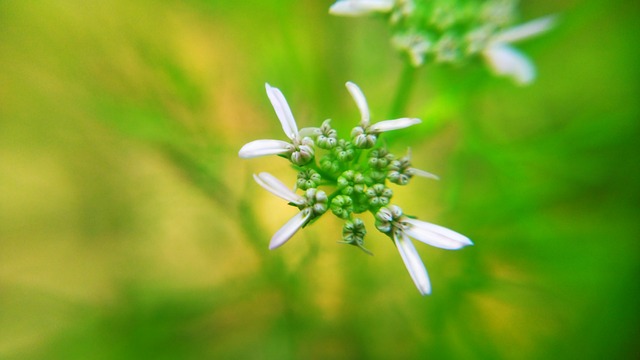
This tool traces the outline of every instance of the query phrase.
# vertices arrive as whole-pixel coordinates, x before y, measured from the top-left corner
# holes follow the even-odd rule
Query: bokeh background
[[[374,18],[347,19],[328,16],[329,1],[107,0],[99,1],[0,1],[0,359],[409,359],[416,358],[461,359],[626,359],[639,357],[640,224],[639,7],[635,1],[522,1],[522,19],[560,13],[558,28],[518,46],[536,62],[540,76],[527,88],[493,76],[480,63],[458,68],[428,66],[418,71],[403,115],[423,118],[423,125],[385,137],[392,150],[401,153],[411,146],[415,166],[441,175],[440,182],[419,179],[397,191],[397,202],[409,213],[456,230],[474,239],[475,246],[454,252],[417,245],[428,268],[434,289],[432,296],[420,297],[390,240],[370,229],[367,245],[376,255],[368,256],[353,247],[339,245],[341,224],[329,215],[303,231],[276,252],[267,250],[268,239],[296,211],[255,185],[250,174],[266,170],[293,184],[295,175],[280,158],[237,159],[237,150],[246,142],[261,138],[282,138],[280,127],[264,92],[264,82],[281,88],[301,126],[315,126],[328,117],[344,134],[359,118],[343,83],[349,79],[359,84],[367,95],[375,120],[387,119],[404,63],[389,47],[386,24]]]

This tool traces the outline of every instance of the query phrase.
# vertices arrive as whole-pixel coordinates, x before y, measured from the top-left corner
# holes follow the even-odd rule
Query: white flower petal
[[[296,123],[290,108],[283,94],[278,88],[272,87],[266,82],[265,86],[267,94],[280,121],[284,132],[289,139],[294,139],[298,134],[297,124]]]
[[[284,141],[278,140],[256,140],[246,144],[240,149],[238,154],[240,158],[246,159],[251,158],[269,155],[283,154],[288,152],[292,150],[292,145]]]
[[[492,44],[503,43],[511,43],[533,37],[547,31],[555,25],[556,17],[552,15],[534,20],[505,30],[492,37],[491,42]]]
[[[455,250],[473,244],[470,239],[454,231],[441,226],[414,219],[404,217],[402,221],[409,225],[404,231],[409,236],[415,239],[423,242],[429,245],[444,249]]]
[[[526,85],[532,82],[535,77],[535,67],[529,59],[517,50],[504,44],[498,44],[488,47],[483,53],[485,59],[489,64],[495,73],[499,75],[511,76],[519,85]]]
[[[408,271],[416,286],[422,295],[430,294],[431,290],[430,282],[428,276],[427,271],[412,242],[404,233],[400,232],[400,237],[394,235],[394,241]]]
[[[304,204],[304,198],[296,193],[290,189],[278,179],[272,175],[266,172],[262,172],[258,174],[254,174],[254,178],[257,183],[265,189],[275,195],[283,199],[298,205]]]
[[[329,13],[334,15],[349,16],[358,16],[367,14],[373,12],[388,12],[393,8],[394,0],[339,0],[330,7]]]
[[[269,245],[269,249],[272,250],[277,248],[281,246],[289,240],[308,220],[311,215],[311,211],[309,209],[305,209],[297,214],[292,218],[281,228],[275,233],[271,240]]]
[[[363,124],[368,124],[370,119],[369,108],[365,97],[363,93],[359,87],[355,83],[351,82],[347,82],[346,85],[347,88],[355,102],[361,114],[361,120]]]
[[[378,122],[370,126],[369,129],[372,132],[378,133],[383,132],[395,130],[405,128],[417,124],[421,123],[421,120],[416,118],[399,118],[401,119],[387,120]]]
[[[407,171],[411,174],[417,176],[419,176],[427,178],[431,178],[437,180],[439,180],[439,177],[436,175],[423,170],[418,169],[414,168],[409,168]]]

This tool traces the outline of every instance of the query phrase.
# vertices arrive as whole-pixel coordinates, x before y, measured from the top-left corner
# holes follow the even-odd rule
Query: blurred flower
[[[349,16],[359,16],[375,12],[379,12],[383,13],[391,11],[396,0],[339,0],[331,6],[329,12],[334,15]]]
[[[268,139],[260,140],[256,140],[246,144],[240,149],[239,154],[240,158],[251,158],[269,155],[280,155],[287,154],[292,162],[297,165],[304,165],[313,159],[314,153],[313,140],[308,137],[302,137],[298,130],[297,125],[289,106],[285,98],[279,89],[272,87],[268,84],[265,84],[267,94],[271,102],[285,134],[290,140],[290,142]]]
[[[508,45],[511,43],[529,38],[540,34],[549,30],[553,25],[556,17],[548,16],[519,25],[500,32],[496,34],[489,40],[488,45],[482,52],[485,59],[495,73],[499,75],[511,76],[518,84],[525,85],[531,83],[535,77],[535,68],[531,61],[520,52]]]
[[[431,290],[430,281],[425,267],[421,259],[410,238],[410,237],[423,242],[429,245],[449,250],[456,250],[469,245],[473,245],[470,239],[458,233],[446,228],[437,225],[403,216],[402,210],[398,206],[392,205],[390,206],[381,208],[376,215],[376,226],[380,231],[389,235],[393,240],[410,275],[421,294],[430,294]]]
[[[313,188],[307,189],[304,196],[298,195],[279,180],[272,175],[266,172],[262,172],[254,176],[255,181],[266,190],[279,197],[298,207],[301,210],[281,228],[274,234],[268,248],[272,250],[283,245],[301,228],[307,224],[313,218],[322,215],[327,209],[327,197],[324,192]]]
[[[431,49],[433,44],[423,35],[416,32],[411,32],[403,34],[397,35],[392,38],[392,45],[399,50],[408,53],[411,64],[415,67],[423,65],[426,56]]]
[[[469,59],[482,56],[491,69],[496,75],[509,76],[522,85],[531,83],[535,77],[534,67],[530,60],[508,44],[537,35],[550,29],[553,23],[553,17],[547,17],[516,26],[510,27],[517,18],[517,0],[469,0],[462,2],[452,2],[448,0],[431,0],[415,1],[411,0],[375,1],[340,0],[331,7],[330,13],[336,15],[360,16],[372,13],[384,13],[388,19],[391,32],[391,43],[396,50],[406,55],[407,61],[414,67],[422,66],[428,61],[442,64],[465,65]]]

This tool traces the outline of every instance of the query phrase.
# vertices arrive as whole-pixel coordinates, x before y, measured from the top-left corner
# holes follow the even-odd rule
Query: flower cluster
[[[410,153],[402,157],[398,157],[388,151],[379,139],[384,132],[406,128],[422,122],[416,118],[402,118],[372,123],[366,98],[358,86],[349,81],[346,86],[361,114],[360,122],[353,129],[348,138],[339,138],[336,130],[331,127],[330,120],[325,120],[320,127],[299,129],[286,100],[280,90],[266,84],[266,91],[288,141],[267,139],[249,142],[239,150],[240,158],[251,158],[269,155],[278,155],[289,160],[298,173],[293,190],[274,176],[265,172],[254,175],[255,182],[300,211],[272,236],[269,248],[274,249],[283,245],[299,230],[329,212],[344,221],[341,243],[353,245],[370,254],[363,244],[366,230],[362,214],[369,213],[376,219],[376,229],[392,238],[414,282],[423,295],[431,292],[427,271],[409,237],[443,249],[456,249],[473,244],[468,238],[451,230],[403,215],[402,210],[392,203],[393,193],[392,184],[406,186],[414,176],[437,179],[435,175],[412,167]]]
[[[359,16],[373,14],[381,14],[387,18],[392,32],[392,45],[399,51],[405,54],[412,65],[418,67],[430,60],[438,63],[461,64],[480,56],[497,75],[509,76],[520,84],[529,84],[535,77],[535,68],[528,58],[510,45],[513,43],[543,33],[552,27],[554,21],[553,17],[545,17],[519,25],[513,26],[517,19],[517,0],[463,0],[453,2],[449,0],[339,0],[330,7],[329,12],[334,15],[345,16]]]

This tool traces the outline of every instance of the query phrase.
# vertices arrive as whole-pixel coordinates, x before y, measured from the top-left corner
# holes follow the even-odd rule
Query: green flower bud
[[[388,205],[393,193],[390,188],[386,187],[382,184],[374,184],[373,186],[367,189],[365,193],[369,199],[369,205],[375,208]]]
[[[368,163],[371,168],[378,170],[384,170],[390,163],[394,159],[394,155],[390,153],[384,148],[381,148],[370,151]]]
[[[322,157],[320,161],[320,167],[323,172],[331,174],[335,174],[339,173],[340,169],[340,162],[331,154],[327,154]]]
[[[387,174],[383,171],[373,170],[369,172],[368,171],[367,176],[365,182],[369,185],[371,186],[375,184],[384,184]]]
[[[366,235],[366,231],[364,223],[361,219],[357,218],[352,221],[347,221],[343,228],[343,239],[342,243],[357,246],[368,254],[372,255],[372,253],[364,247],[364,236]]]
[[[356,193],[360,193],[364,192],[365,184],[365,178],[361,173],[349,170],[344,172],[339,176],[337,180],[338,188],[342,194],[349,195]]]
[[[353,210],[353,203],[352,199],[348,196],[343,195],[339,195],[332,199],[330,207],[333,213],[337,216],[343,219],[349,218]]]
[[[348,162],[354,159],[355,150],[353,144],[340,138],[336,147],[332,149],[332,153],[339,161],[344,162]]]
[[[361,126],[356,126],[358,127],[353,128],[351,133],[351,137],[355,147],[362,149],[366,149],[371,148],[375,146],[377,140],[377,136],[375,134],[371,134],[366,131],[366,129]]]
[[[316,140],[318,147],[324,149],[329,150],[334,148],[338,144],[337,135],[337,131],[331,128],[329,119],[324,121],[319,129],[320,134],[317,136]]]
[[[318,187],[321,181],[321,177],[319,173],[312,169],[307,169],[298,173],[296,184],[299,189],[305,190]]]
[[[389,172],[387,176],[389,180],[393,183],[400,185],[406,185],[409,181],[412,176],[411,172],[408,170],[412,167],[408,156],[400,159],[392,161],[389,167]]]

